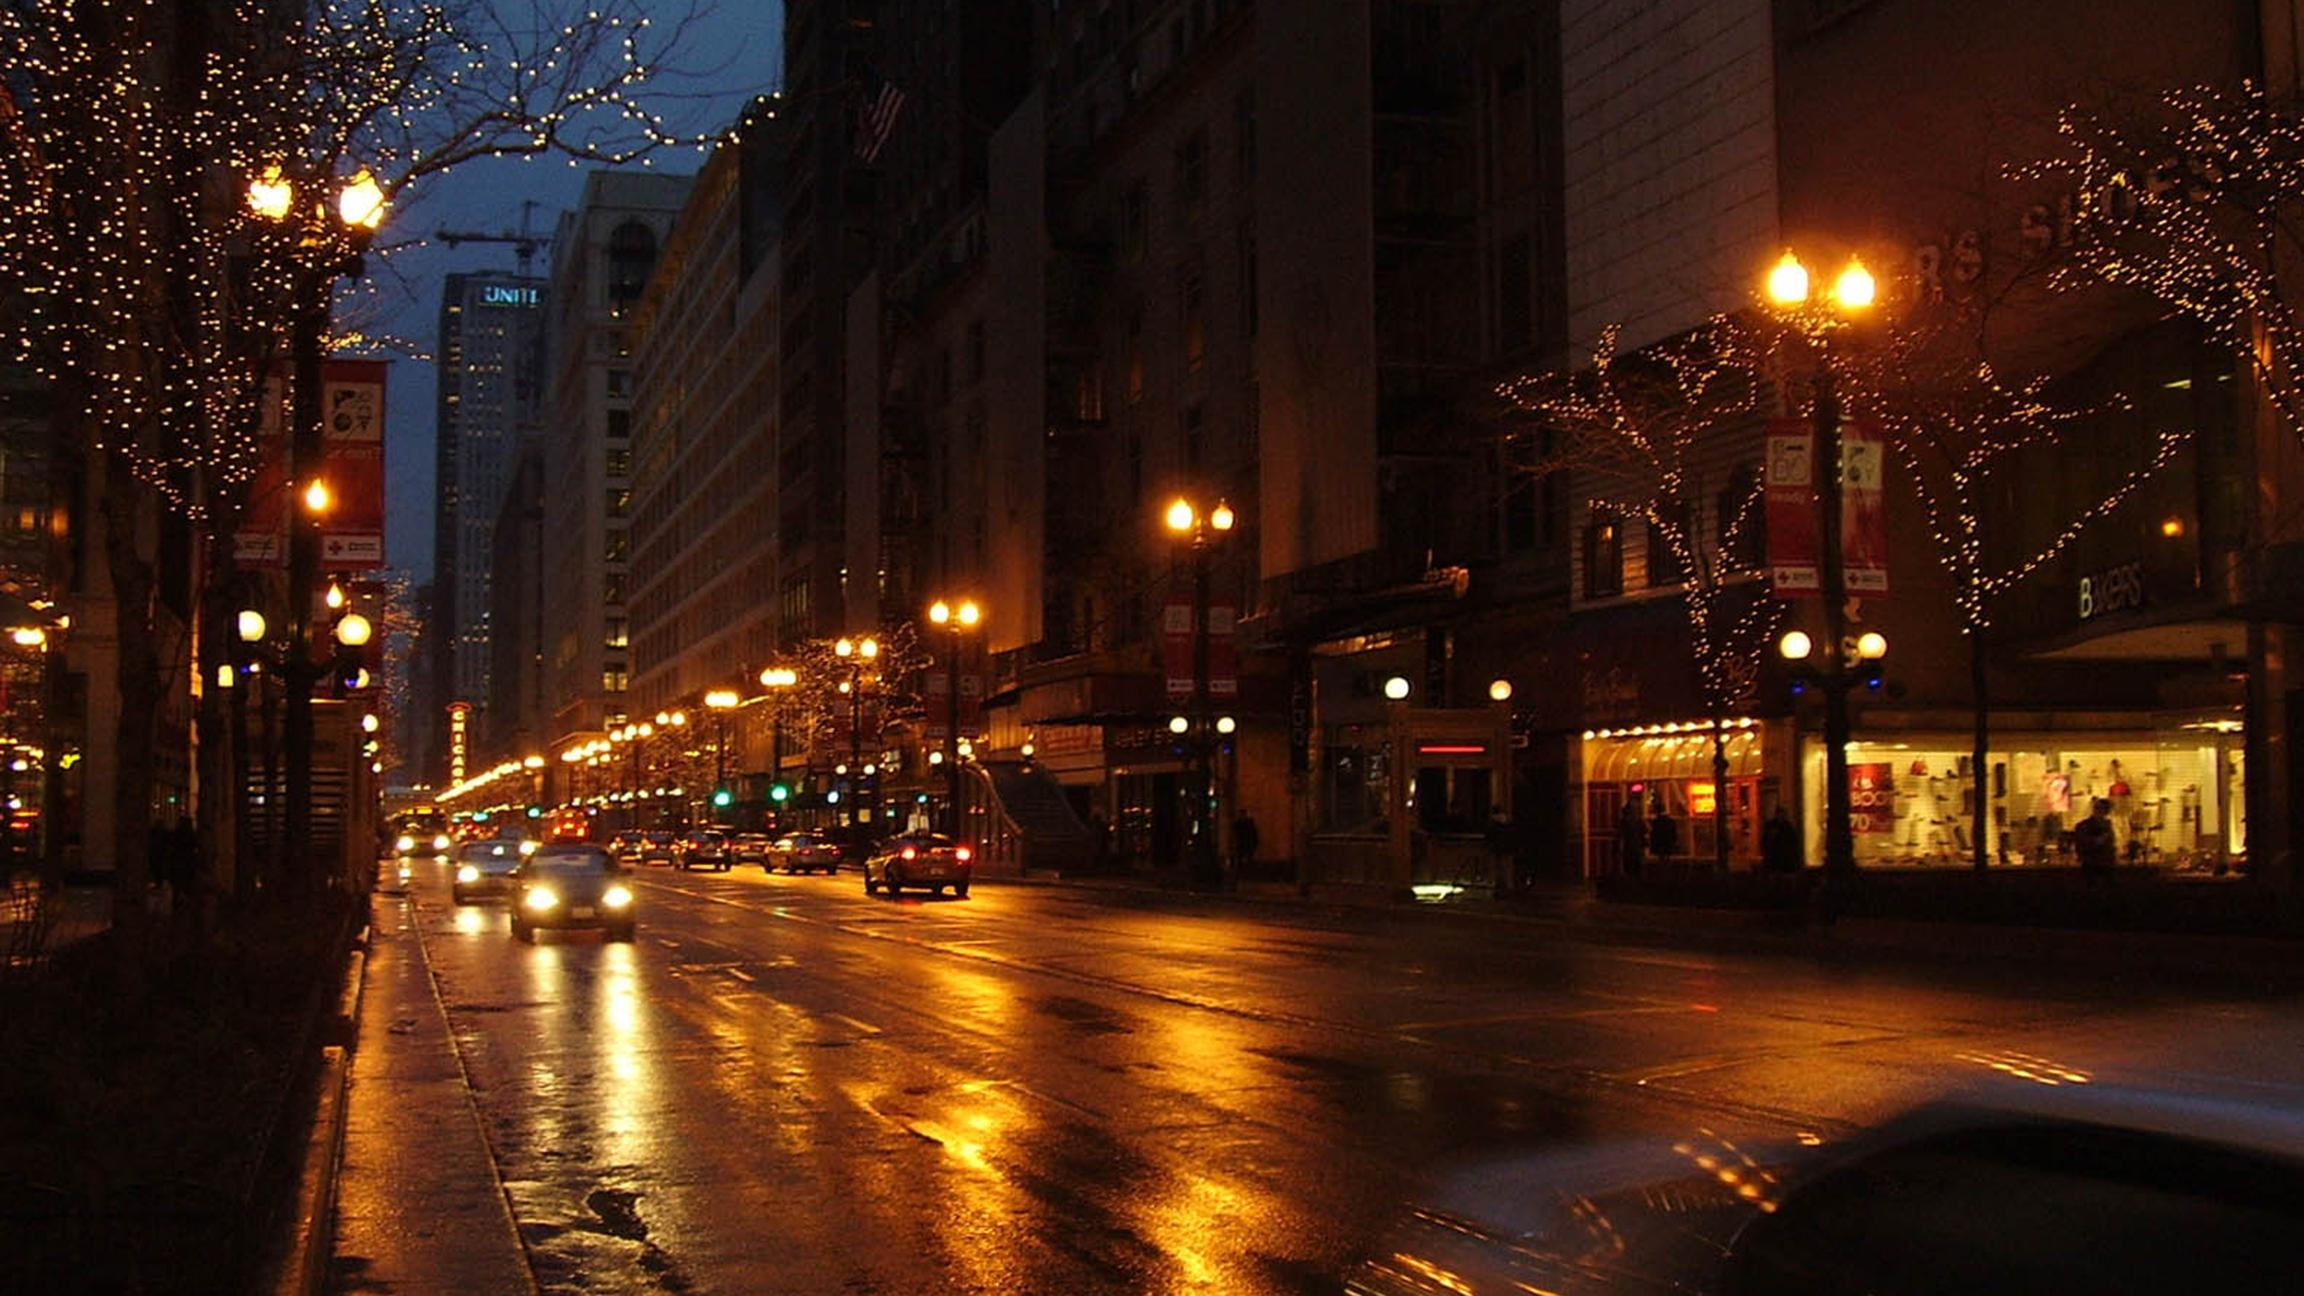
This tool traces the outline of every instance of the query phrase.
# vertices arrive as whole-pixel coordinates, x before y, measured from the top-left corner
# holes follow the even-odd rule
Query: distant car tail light
[[[957,847],[954,852],[957,860],[964,863],[971,861],[973,853],[970,847],[963,845]]]
[[[525,906],[532,909],[545,910],[554,907],[558,902],[558,896],[548,888],[536,887],[527,892],[523,899]]]
[[[480,879],[480,870],[475,866],[467,864],[459,867],[456,873],[456,880],[461,883],[471,883]]]
[[[906,846],[901,849],[900,854],[901,858],[908,861],[916,859],[918,854],[917,849],[911,846]]]

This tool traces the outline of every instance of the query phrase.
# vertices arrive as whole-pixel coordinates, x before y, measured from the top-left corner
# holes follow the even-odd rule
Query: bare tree
[[[1633,355],[1620,355],[1616,327],[1603,331],[1585,368],[1508,381],[1498,391],[1521,415],[1511,429],[1508,459],[1532,479],[1563,472],[1596,512],[1645,522],[1649,539],[1652,584],[1665,574],[1675,578],[1688,622],[1691,664],[1712,729],[1715,797],[1715,864],[1725,872],[1729,856],[1727,718],[1754,695],[1759,668],[1782,610],[1762,582],[1767,570],[1759,539],[1762,482],[1746,465],[1760,423],[1771,338],[1725,315],[1681,336]]]

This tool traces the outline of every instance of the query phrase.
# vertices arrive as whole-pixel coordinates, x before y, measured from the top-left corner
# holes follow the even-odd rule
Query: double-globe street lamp
[[[980,624],[984,612],[973,599],[962,599],[956,604],[939,599],[927,610],[931,623],[948,634],[946,649],[947,675],[947,717],[945,747],[942,757],[947,783],[947,834],[958,840],[964,825],[960,763],[960,703],[961,681],[959,665],[964,636]]]
[[[708,691],[704,699],[705,705],[712,714],[715,722],[714,754],[715,760],[715,778],[711,795],[712,819],[715,824],[721,822],[724,812],[732,805],[733,795],[727,784],[726,748],[727,744],[727,714],[742,704],[741,694],[732,689],[721,688]]]
[[[297,244],[289,343],[292,373],[287,479],[292,498],[304,507],[288,509],[288,597],[292,628],[284,674],[286,689],[286,839],[301,849],[310,845],[313,741],[312,693],[315,673],[308,651],[309,625],[320,560],[319,523],[332,504],[332,490],[319,475],[323,448],[322,368],[332,289],[336,279],[363,273],[363,255],[384,217],[388,200],[372,174],[363,168],[346,181],[288,174],[275,164],[247,185],[247,205],[256,218],[295,233]]]
[[[1221,883],[1220,862],[1215,848],[1213,754],[1216,743],[1209,708],[1210,674],[1209,653],[1210,558],[1212,549],[1230,533],[1238,520],[1232,507],[1221,498],[1205,512],[1189,498],[1177,497],[1165,509],[1162,519],[1171,537],[1187,546],[1191,572],[1191,624],[1192,687],[1188,717],[1184,730],[1190,737],[1194,880],[1205,887]]]
[[[834,654],[839,660],[850,663],[848,678],[840,682],[840,690],[849,700],[850,757],[848,763],[835,772],[850,778],[843,817],[851,850],[858,847],[856,840],[860,797],[858,793],[863,781],[861,753],[862,693],[868,677],[869,664],[877,660],[881,647],[877,639],[869,636],[854,640],[844,636],[834,643]]]
[[[1851,797],[1846,749],[1851,735],[1848,688],[1865,674],[1864,656],[1848,638],[1843,539],[1843,456],[1839,399],[1831,357],[1832,335],[1872,309],[1878,292],[1874,277],[1853,257],[1826,293],[1812,293],[1809,272],[1789,250],[1765,277],[1765,300],[1800,326],[1817,350],[1813,406],[1814,445],[1811,474],[1819,503],[1819,588],[1824,626],[1823,657],[1814,672],[1825,698],[1825,822],[1824,863],[1827,873],[1846,874],[1855,869]],[[1778,647],[1787,660],[1805,661],[1816,647],[1803,632],[1787,634]],[[1870,633],[1863,640],[1879,642],[1873,661],[1885,652],[1885,639]]]
[[[769,797],[772,803],[771,810],[780,812],[789,793],[782,776],[782,711],[784,700],[798,684],[798,673],[790,667],[769,666],[759,671],[758,682],[767,692],[770,727],[768,750]]]
[[[219,670],[219,683],[245,676],[258,687],[263,733],[265,834],[270,878],[275,881],[301,879],[305,870],[287,871],[285,851],[291,844],[308,844],[310,817],[311,685],[318,672],[308,653],[309,624],[302,624],[264,653],[272,627],[261,611],[249,607],[236,613],[234,628],[241,647],[238,661]],[[365,686],[368,672],[351,664],[349,659],[370,644],[375,629],[367,617],[353,610],[338,614],[331,631],[353,687]],[[272,694],[263,682],[265,655],[283,679],[289,705],[286,750],[287,787],[284,793],[274,759]],[[302,779],[300,786],[294,726],[297,676],[303,675],[304,735]]]

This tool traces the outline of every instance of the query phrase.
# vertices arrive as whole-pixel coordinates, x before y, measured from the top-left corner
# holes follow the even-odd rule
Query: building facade
[[[693,182],[692,177],[603,171],[589,175],[580,207],[563,215],[553,243],[548,344],[551,412],[542,454],[544,533],[554,548],[545,567],[541,614],[543,694],[549,748],[557,750],[599,731],[624,714],[630,677],[629,604],[632,409],[636,363],[631,320]]]
[[[492,715],[494,535],[521,445],[539,435],[544,395],[544,322],[547,317],[544,281],[532,277],[496,274],[451,274],[444,280],[439,318],[437,371],[437,509],[433,583],[441,616],[431,640],[442,656],[432,673],[441,694],[430,700],[437,713],[459,699],[475,706],[475,738],[484,748],[494,743],[498,726]]]

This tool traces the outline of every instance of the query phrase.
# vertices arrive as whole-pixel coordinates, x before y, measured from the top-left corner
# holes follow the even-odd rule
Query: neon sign
[[[539,291],[532,287],[521,287],[506,285],[482,285],[480,301],[484,305],[531,307],[539,305],[540,299]]]

